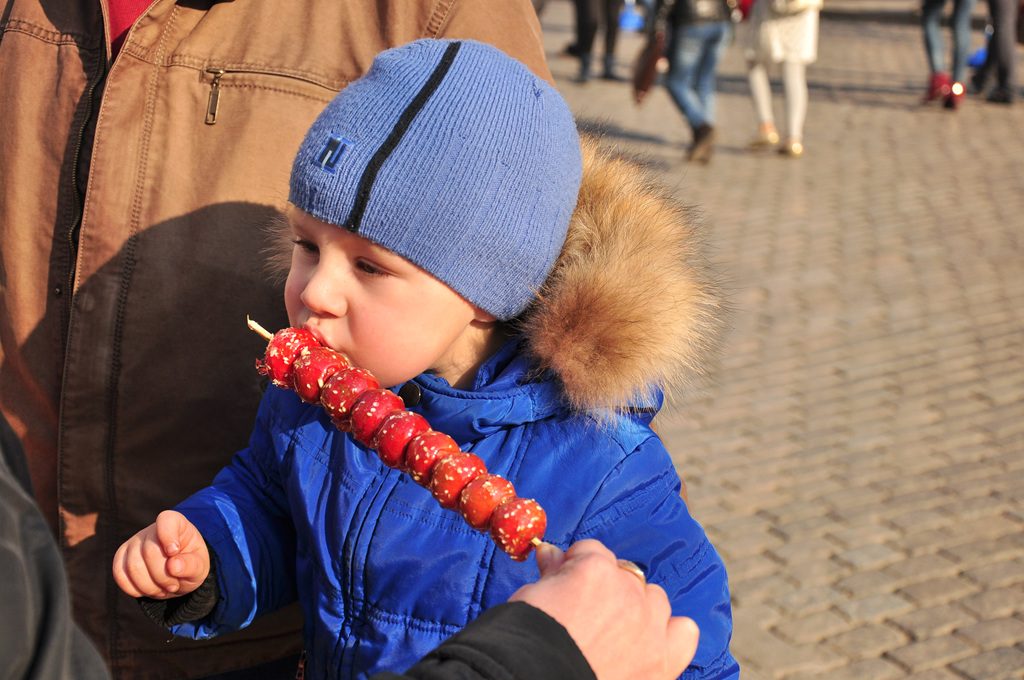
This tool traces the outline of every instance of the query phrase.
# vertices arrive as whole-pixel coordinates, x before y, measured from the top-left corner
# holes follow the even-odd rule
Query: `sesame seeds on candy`
[[[423,416],[405,410],[402,399],[389,390],[381,389],[378,382],[368,371],[352,366],[345,355],[320,344],[312,334],[301,328],[287,328],[272,334],[250,319],[249,327],[269,341],[264,360],[257,363],[258,371],[269,376],[276,386],[296,390],[304,401],[321,404],[339,430],[351,433],[356,441],[376,451],[384,464],[407,473],[420,485],[428,488],[442,507],[458,511],[474,529],[489,532],[496,544],[516,561],[525,561],[531,549],[539,545],[546,529],[546,515],[536,500],[516,498],[512,483],[488,472],[482,460],[474,454],[462,451],[449,436],[431,429]]]

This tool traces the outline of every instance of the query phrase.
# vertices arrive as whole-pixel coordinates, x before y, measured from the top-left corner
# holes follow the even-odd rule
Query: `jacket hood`
[[[699,222],[639,162],[619,156],[592,136],[581,135],[583,174],[578,201],[559,257],[532,305],[512,324],[532,368],[528,376],[555,376],[561,388],[559,397],[572,410],[614,414],[638,407],[659,408],[663,394],[667,399],[707,382],[727,309],[722,294],[705,257]],[[292,240],[286,217],[269,226],[277,235],[277,245],[269,250],[268,272],[283,281],[291,260]]]
[[[555,373],[572,408],[579,410],[616,412],[634,404],[655,401],[660,390],[669,397],[706,382],[726,314],[724,300],[703,253],[704,246],[693,213],[673,199],[639,163],[616,155],[591,136],[582,137],[583,175],[579,197],[562,252],[532,307],[520,320],[527,351],[538,370]]]

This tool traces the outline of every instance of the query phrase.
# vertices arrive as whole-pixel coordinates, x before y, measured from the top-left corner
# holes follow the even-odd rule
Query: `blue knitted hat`
[[[480,42],[424,39],[379,53],[366,75],[349,85],[328,105],[308,131],[292,166],[289,201],[317,219],[349,229],[418,265],[478,307],[505,321],[527,308],[559,255],[577,198],[582,170],[580,143],[572,115],[558,91],[498,49]]]

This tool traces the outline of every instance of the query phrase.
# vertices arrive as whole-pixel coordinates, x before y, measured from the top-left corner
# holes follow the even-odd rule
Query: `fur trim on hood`
[[[569,406],[580,411],[615,413],[636,405],[648,405],[659,390],[671,398],[675,393],[702,385],[708,377],[726,311],[719,287],[713,280],[694,218],[638,163],[616,156],[591,136],[582,135],[583,183],[563,248],[535,303],[511,325],[524,335],[527,352],[539,371],[551,371],[560,378]],[[275,244],[268,249],[267,273],[282,282],[289,271],[293,241],[286,214],[269,226]]]
[[[638,163],[614,156],[595,139],[584,135],[581,140],[583,153],[582,186],[565,245],[535,304],[524,314],[520,324],[530,355],[541,370],[552,370],[561,380],[569,403],[576,409],[591,411],[619,411],[631,405],[648,402],[658,389],[668,396],[706,381],[725,316],[724,301],[704,258],[703,245],[692,217]]]

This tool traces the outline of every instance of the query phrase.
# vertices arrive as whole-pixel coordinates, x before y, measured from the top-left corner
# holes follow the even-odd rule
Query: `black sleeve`
[[[0,676],[43,678],[58,680],[109,680],[110,676],[98,652],[71,619],[70,600],[62,559],[52,533],[30,493],[24,449],[0,413]]]
[[[370,680],[597,680],[593,671],[565,628],[541,610],[521,602],[503,604],[486,611],[464,629],[444,642],[404,674],[382,673],[372,676]]]
[[[220,594],[213,550],[207,542],[207,548],[210,555],[210,571],[203,583],[195,590],[188,594],[163,600],[146,597],[137,598],[138,603],[148,618],[159,626],[167,628],[184,623],[200,620],[212,613],[220,598]]]

